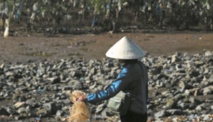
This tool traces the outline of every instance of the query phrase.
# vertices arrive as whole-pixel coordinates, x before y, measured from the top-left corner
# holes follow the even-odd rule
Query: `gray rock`
[[[166,111],[164,110],[162,110],[154,114],[154,117],[157,118],[163,117],[166,116]]]
[[[184,115],[185,114],[183,110],[179,109],[170,109],[166,110],[166,113],[169,115]]]
[[[0,107],[0,115],[2,115],[9,116],[10,114],[6,108],[4,107]]]
[[[180,61],[182,59],[179,58],[180,54],[179,53],[175,53],[177,54],[172,55],[171,63],[174,63]]]
[[[98,72],[97,71],[96,68],[92,68],[89,73],[89,74],[94,75]]]
[[[208,86],[204,88],[203,89],[203,95],[205,95],[212,94],[213,92],[213,86]]]
[[[204,55],[207,56],[213,56],[213,53],[210,51],[206,51]]]
[[[74,91],[75,90],[83,89],[84,85],[83,87],[83,82],[75,80],[71,81],[72,82],[68,85],[71,85]]]
[[[213,83],[213,74],[211,74],[208,80],[212,85]]]
[[[58,120],[61,120],[63,117],[65,113],[63,111],[59,110],[56,112],[55,118]]]
[[[20,107],[17,111],[18,114],[25,113],[27,112],[26,108],[24,107]]]
[[[25,102],[18,102],[14,104],[15,108],[17,108],[21,107],[25,105]]]
[[[59,83],[60,82],[60,78],[56,76],[49,78],[46,79],[51,83],[54,84],[55,83]]]
[[[40,108],[39,107],[35,113],[36,116],[50,116],[51,115],[48,111],[48,110]]]
[[[203,106],[202,105],[198,105],[196,108],[196,111],[200,112],[201,110],[202,112]]]
[[[170,98],[171,99],[167,99],[166,102],[165,108],[169,109],[168,108],[170,109],[171,107],[172,109],[175,104],[176,104],[174,100]]]
[[[101,113],[104,109],[105,108],[105,104],[101,104],[97,106],[96,109],[95,113],[97,114]]]

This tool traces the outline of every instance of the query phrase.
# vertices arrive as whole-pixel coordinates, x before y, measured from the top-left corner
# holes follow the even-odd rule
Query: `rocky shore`
[[[88,93],[103,89],[112,82],[120,71],[120,66],[116,60],[107,59],[99,60],[67,59],[62,59],[57,61],[51,61],[34,62],[10,64],[4,63],[0,64],[0,122],[28,122],[37,120],[56,122],[64,121],[64,120],[69,114],[69,110],[72,105],[68,95],[71,90],[82,90]],[[149,90],[148,113],[150,122],[209,122],[213,122],[213,52],[209,51],[205,51],[198,54],[176,53],[169,56],[152,56],[148,55],[142,59],[148,69],[149,79]],[[104,101],[96,105],[90,105],[91,111],[93,116],[90,120],[93,122],[101,121],[99,122],[119,122],[118,114],[106,108],[107,101]]]

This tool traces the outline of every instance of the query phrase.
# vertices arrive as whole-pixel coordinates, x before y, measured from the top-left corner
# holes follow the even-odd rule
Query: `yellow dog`
[[[73,91],[70,95],[70,99],[73,104],[73,105],[70,111],[70,115],[67,119],[67,122],[89,122],[90,118],[90,113],[89,108],[86,103],[82,101],[78,101],[78,98],[82,96],[83,96],[87,95],[83,92],[78,90]]]

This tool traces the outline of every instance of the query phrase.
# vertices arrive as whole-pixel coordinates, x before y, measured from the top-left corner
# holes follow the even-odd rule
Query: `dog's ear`
[[[75,101],[76,97],[72,94],[70,94],[70,100],[73,104],[76,100]]]
[[[72,103],[76,102],[78,97],[78,91],[73,91],[70,95],[70,99]]]

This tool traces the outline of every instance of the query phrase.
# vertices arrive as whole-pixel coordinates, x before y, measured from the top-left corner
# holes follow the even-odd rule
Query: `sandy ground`
[[[151,55],[155,56],[162,55],[171,55],[176,52],[197,53],[202,53],[203,50],[209,50],[213,51],[213,33],[184,32],[186,33],[180,33],[145,33],[125,33],[113,34],[105,33],[94,35],[96,34],[71,35],[57,35],[54,37],[46,37],[41,34],[37,34],[15,37],[10,37],[6,38],[0,37],[0,63],[4,62],[8,63],[25,62],[31,61],[50,60],[55,60],[71,58],[99,59],[105,58],[105,52],[117,41],[124,36],[126,36],[132,39],[142,47],[146,51]]]

